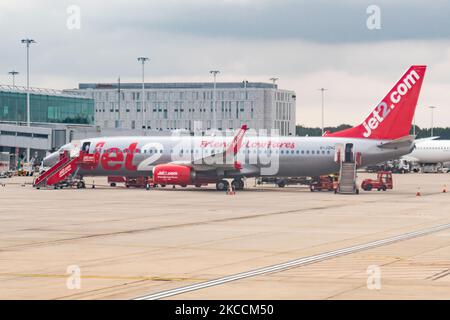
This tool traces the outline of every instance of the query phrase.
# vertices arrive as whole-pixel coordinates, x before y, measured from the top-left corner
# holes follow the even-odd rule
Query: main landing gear
[[[216,189],[219,191],[227,191],[229,186],[229,182],[225,180],[221,180],[216,183]]]
[[[227,191],[229,187],[229,182],[226,180],[221,180],[216,183],[216,189],[219,191]],[[244,181],[243,183],[242,179],[234,179],[231,183],[233,190],[243,190],[244,188]]]
[[[242,179],[234,179],[232,182],[232,186],[234,190],[243,190],[244,188],[244,181],[243,183]]]

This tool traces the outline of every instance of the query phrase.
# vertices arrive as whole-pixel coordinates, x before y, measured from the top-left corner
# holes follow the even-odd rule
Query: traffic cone
[[[444,184],[443,191],[441,192],[446,193],[447,193],[447,186],[445,185]]]
[[[420,187],[419,187],[416,193],[416,196],[421,196]]]

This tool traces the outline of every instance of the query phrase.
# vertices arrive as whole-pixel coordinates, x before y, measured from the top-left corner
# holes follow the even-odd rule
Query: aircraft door
[[[82,146],[81,151],[82,151],[87,154],[89,154],[90,148],[90,144],[92,144],[88,141],[89,142],[84,142]]]
[[[345,153],[344,162],[352,162],[354,161],[353,148],[353,144],[351,143],[346,143],[345,146]]]

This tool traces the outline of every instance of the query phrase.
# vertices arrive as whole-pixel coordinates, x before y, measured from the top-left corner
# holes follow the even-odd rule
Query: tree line
[[[321,128],[317,127],[308,127],[297,125],[296,128],[296,136],[321,136]],[[438,136],[442,139],[450,139],[450,127],[434,127],[433,130],[433,136]],[[417,125],[415,131],[416,133],[417,139],[429,137],[431,136],[431,128],[421,128]],[[333,127],[324,127],[325,131],[334,132],[353,127],[347,124],[343,124]],[[413,134],[413,128],[411,128],[410,134]]]

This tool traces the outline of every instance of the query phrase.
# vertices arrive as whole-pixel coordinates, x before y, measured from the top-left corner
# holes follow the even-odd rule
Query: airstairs
[[[66,151],[60,155],[60,160],[53,166],[48,170],[43,173],[36,178],[33,183],[33,187],[39,189],[42,187],[47,187],[52,186],[56,188],[64,184],[68,185],[68,180],[72,180],[76,176],[80,166],[82,155],[71,158],[68,151]]]
[[[361,161],[361,155],[358,151],[356,154],[353,150],[353,144],[348,143],[343,146],[337,146],[337,155],[335,161],[339,163],[340,167],[338,184],[338,188],[336,189],[336,193],[347,194],[359,194],[359,189],[357,185],[357,168]]]

